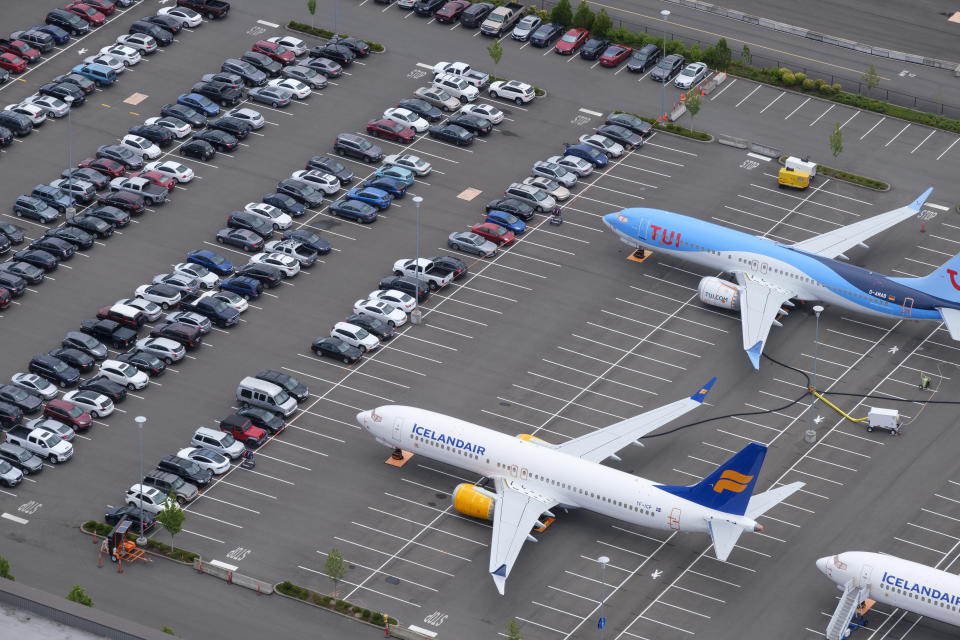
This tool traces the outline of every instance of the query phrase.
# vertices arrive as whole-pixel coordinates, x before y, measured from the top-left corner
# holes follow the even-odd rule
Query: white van
[[[252,406],[263,408],[273,412],[280,413],[285,417],[289,417],[297,408],[297,401],[279,386],[270,382],[249,376],[243,379],[238,386],[236,394],[239,402],[243,407]]]
[[[192,444],[202,447],[208,448],[234,459],[239,458],[243,453],[245,449],[243,444],[235,439],[231,434],[215,429],[204,427],[200,427],[195,432],[192,439]]]

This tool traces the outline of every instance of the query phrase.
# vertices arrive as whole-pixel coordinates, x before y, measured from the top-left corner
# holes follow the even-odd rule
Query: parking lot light
[[[422,315],[419,306],[419,287],[421,282],[419,261],[420,257],[420,206],[424,198],[418,195],[413,197],[413,201],[416,207],[416,260],[415,264],[416,282],[416,289],[414,297],[415,305],[410,317],[411,323],[418,326],[422,321]]]
[[[610,558],[606,556],[600,556],[597,560],[601,566],[601,585],[600,614],[598,622],[598,627],[600,638],[602,640],[603,636],[603,630],[606,625],[606,621],[604,616],[603,609],[605,594],[605,568],[610,561]]]
[[[65,218],[68,220],[77,213],[74,205],[75,199],[73,194],[72,149],[72,105],[74,101],[74,97],[68,94],[64,99],[68,107],[68,172],[69,170],[68,183],[72,201],[70,206],[65,209]]]
[[[816,318],[816,323],[814,353],[813,375],[811,384],[809,422],[809,427],[804,436],[805,442],[811,444],[815,443],[817,438],[814,426],[814,408],[816,384],[819,334],[819,319],[821,314],[824,310],[824,307],[817,305],[813,307]]]
[[[662,59],[666,57],[666,27],[671,11],[664,9],[660,11],[663,21],[663,38]],[[659,121],[665,114],[665,91],[666,79],[661,82],[661,103],[660,114],[657,116]]]
[[[139,460],[140,478],[138,482],[141,486],[139,493],[140,521],[140,534],[136,542],[138,546],[144,546],[147,542],[144,534],[143,503],[142,497],[143,489],[142,483],[143,479],[143,474],[142,439],[143,427],[147,419],[143,416],[137,416],[134,419],[138,426],[139,442]]]

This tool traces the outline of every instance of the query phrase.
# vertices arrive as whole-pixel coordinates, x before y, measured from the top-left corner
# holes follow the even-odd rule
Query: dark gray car
[[[361,159],[366,162],[376,162],[383,158],[383,152],[381,148],[362,137],[354,134],[347,133],[343,133],[338,135],[334,145],[334,150],[340,155],[345,155]]]

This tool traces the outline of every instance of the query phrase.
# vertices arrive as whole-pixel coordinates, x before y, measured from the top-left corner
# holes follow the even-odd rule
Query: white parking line
[[[760,111],[761,115],[763,113],[771,106],[781,98],[785,95],[786,91],[782,92]]]
[[[931,130],[929,134],[910,152],[912,154],[922,146],[929,138],[933,136],[936,131],[937,130]]]
[[[812,127],[814,125],[828,113],[836,106],[832,104],[825,111],[812,122],[808,126]]]
[[[884,116],[876,123],[866,132],[860,137],[860,140],[862,140],[868,135],[887,118]]]
[[[754,89],[753,91],[752,91],[739,101],[735,106],[735,108],[739,107],[745,101],[757,91],[758,91],[761,85],[757,85]]]
[[[884,149],[888,146],[893,142],[905,131],[911,126],[911,123],[909,123],[902,129],[892,138],[884,145]]]
[[[788,119],[793,115],[801,108],[811,100],[811,98],[809,97],[805,100],[786,116],[785,115],[784,120]]]

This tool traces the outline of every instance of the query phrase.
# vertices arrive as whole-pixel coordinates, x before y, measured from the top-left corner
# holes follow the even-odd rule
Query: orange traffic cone
[[[682,93],[680,97],[681,103],[685,102],[686,97],[685,94],[686,93]]]

